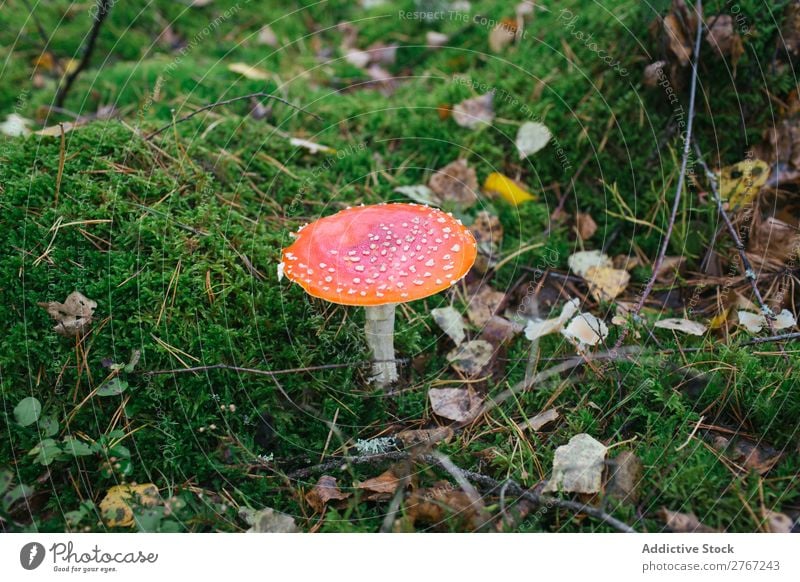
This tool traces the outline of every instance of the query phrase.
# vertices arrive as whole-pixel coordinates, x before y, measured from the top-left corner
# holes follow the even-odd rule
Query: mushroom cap
[[[397,203],[352,207],[299,228],[294,242],[284,250],[279,271],[303,287],[308,294],[337,304],[361,306],[369,306],[407,302],[435,294],[453,285],[469,271],[476,258],[477,244],[471,232],[450,214],[428,206]]]

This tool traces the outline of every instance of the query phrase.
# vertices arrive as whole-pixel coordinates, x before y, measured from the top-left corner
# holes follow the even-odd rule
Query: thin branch
[[[427,454],[415,456],[408,452],[400,451],[381,454],[349,457],[344,457],[293,472],[288,477],[295,479],[301,479],[345,465],[370,464],[392,461],[409,459],[437,466],[454,476],[458,474],[463,479],[473,483],[485,491],[505,490],[506,492],[528,501],[538,506],[549,508],[555,507],[572,511],[576,513],[582,513],[606,523],[620,532],[635,533],[634,528],[605,512],[597,508],[579,502],[547,496],[527,489],[512,480],[501,482],[482,474],[460,468],[451,463],[446,468],[438,456]]]
[[[771,321],[775,316],[774,312],[766,305],[757,285],[757,277],[753,268],[746,254],[744,246],[731,220],[724,207],[719,190],[716,176],[710,169],[703,158],[702,152],[696,142],[694,143],[699,162],[704,170],[714,196],[718,211],[725,223],[727,229],[737,249],[744,271],[744,275],[751,287],[754,295],[757,300],[761,310],[765,317],[769,326],[770,331],[774,331],[773,326]]]
[[[267,376],[271,377],[276,376],[290,374],[311,372],[315,371],[337,369],[373,365],[373,360],[360,362],[337,364],[332,364],[277,370],[267,370],[230,365],[221,363],[217,364],[176,369],[154,370],[142,372],[141,375],[146,376],[189,373],[194,373],[213,370],[227,370],[242,373]],[[403,359],[388,360],[390,361],[403,364],[408,363],[408,359]]]
[[[767,343],[774,342],[790,340],[795,339],[800,339],[800,332],[795,332],[779,335],[775,335],[767,337],[761,338],[755,338],[741,345],[747,345]]]
[[[261,92],[257,92],[216,102],[202,107],[179,119],[175,120],[168,124],[147,135],[144,139],[147,141],[169,129],[175,125],[189,120],[198,114],[211,109],[243,100],[248,100],[254,98],[267,98],[276,100],[296,110],[311,116],[318,120],[323,121],[319,116],[278,96],[272,94]]]
[[[694,120],[698,78],[698,70],[703,28],[703,9],[702,0],[697,0],[695,8],[697,19],[697,28],[694,49],[694,56],[692,64],[692,73],[689,102],[689,110],[680,171],[668,225],[663,242],[653,266],[653,273],[632,313],[634,317],[638,315],[652,291],[667,252],[679,209],[687,171],[692,139],[693,124]],[[625,327],[615,344],[615,348],[620,348],[629,331]]]
[[[89,34],[88,40],[81,59],[75,69],[65,77],[63,84],[61,84],[54,99],[54,105],[57,107],[63,107],[65,99],[75,80],[88,65],[91,59],[100,30],[113,4],[113,0],[97,0],[97,10],[93,15],[94,22]]]

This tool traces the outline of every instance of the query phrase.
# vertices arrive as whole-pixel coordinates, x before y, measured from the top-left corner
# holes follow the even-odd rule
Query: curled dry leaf
[[[474,129],[491,123],[494,118],[494,112],[493,105],[494,93],[490,92],[480,96],[464,100],[454,106],[452,113],[453,118],[458,125],[470,129]]]
[[[457,422],[470,422],[476,417],[482,405],[482,399],[469,388],[431,388],[429,391],[429,398],[433,412],[443,418]]]
[[[45,308],[50,316],[57,322],[53,330],[60,335],[67,337],[79,336],[87,330],[92,321],[93,313],[98,303],[86,297],[78,291],[74,291],[66,298],[64,303],[54,302],[39,302],[38,305]]]
[[[662,508],[658,513],[667,528],[676,533],[713,533],[717,531],[703,524],[702,524],[696,515],[692,513],[681,513]]]
[[[578,299],[574,298],[566,302],[562,309],[561,314],[555,318],[544,320],[533,320],[528,323],[525,329],[526,338],[532,341],[539,339],[540,337],[561,331],[566,323],[577,313],[579,306]]]
[[[556,408],[551,408],[536,415],[522,422],[517,425],[520,430],[532,430],[535,432],[539,431],[545,426],[558,419],[560,416]]]
[[[2,124],[0,122],[0,133],[12,137],[29,135],[30,131],[28,126],[33,122],[15,113],[11,113]]]
[[[708,328],[702,323],[679,318],[668,318],[656,322],[653,326],[658,328],[676,331],[697,336],[701,336],[705,334]]]
[[[498,311],[505,299],[505,294],[492,288],[490,285],[482,285],[470,296],[467,308],[467,315],[470,321],[476,326],[483,327]]]
[[[604,322],[590,313],[580,313],[561,331],[562,335],[575,344],[579,350],[583,350],[588,346],[593,346],[605,340],[608,334],[608,328]]]
[[[522,124],[518,130],[515,144],[519,153],[520,159],[524,159],[536,153],[542,149],[548,144],[552,137],[551,131],[543,123],[530,121]]]
[[[560,446],[556,449],[554,458],[552,476],[544,488],[544,492],[554,492],[558,491],[593,494],[600,491],[602,484],[602,477],[607,447],[587,434],[583,433],[572,437],[567,445]]]
[[[719,194],[723,202],[727,202],[729,208],[734,209],[747,206],[751,204],[758,192],[766,183],[770,174],[770,169],[767,163],[758,159],[748,159],[723,168],[719,172]]]
[[[134,525],[134,517],[132,506],[139,505],[146,507],[152,507],[158,504],[160,499],[157,486],[151,483],[134,485],[126,484],[111,487],[99,505],[100,513],[105,524],[109,527],[129,527]]]
[[[330,501],[337,501],[346,499],[351,495],[341,491],[338,486],[336,478],[328,475],[322,475],[319,479],[314,488],[305,495],[305,500],[316,512],[321,513]]]
[[[643,82],[646,87],[655,88],[665,77],[664,67],[667,63],[663,59],[650,64],[645,68]]]
[[[447,354],[447,359],[457,371],[466,376],[477,376],[490,362],[495,348],[488,342],[484,340],[473,340],[462,344]]]
[[[370,501],[383,501],[391,499],[402,483],[402,479],[395,475],[394,471],[390,468],[379,476],[371,478],[357,484],[355,488],[364,491],[363,499]]]
[[[442,202],[452,202],[464,208],[470,208],[477,200],[478,183],[475,170],[469,167],[464,159],[458,159],[440,169],[431,176],[428,184],[431,190],[437,194]]]
[[[497,172],[493,172],[487,177],[483,188],[486,193],[498,195],[511,205],[517,206],[523,203],[535,200],[535,197],[509,177]]]
[[[465,331],[465,323],[461,315],[453,306],[448,306],[443,308],[437,308],[430,311],[436,323],[448,336],[456,345],[460,345],[464,341],[466,336]]]
[[[740,325],[744,327],[751,333],[760,333],[764,328],[768,327],[766,318],[764,314],[753,313],[746,311],[740,310],[737,312]],[[777,331],[793,327],[797,324],[795,316],[787,309],[783,309],[772,322],[773,328]]]

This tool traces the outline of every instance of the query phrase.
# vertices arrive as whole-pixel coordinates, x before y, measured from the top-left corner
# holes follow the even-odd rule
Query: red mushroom
[[[373,355],[373,382],[384,388],[397,379],[393,340],[395,305],[430,296],[450,287],[463,277],[474,263],[477,251],[476,243],[470,231],[451,215],[435,208],[412,204],[380,204],[350,208],[300,228],[292,245],[284,249],[279,272],[303,287],[308,294],[338,304],[366,307],[366,338]]]

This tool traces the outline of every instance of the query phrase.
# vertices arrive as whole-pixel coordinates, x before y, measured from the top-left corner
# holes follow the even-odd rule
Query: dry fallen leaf
[[[533,320],[528,323],[525,329],[526,338],[532,341],[544,336],[561,331],[566,323],[577,313],[579,307],[579,303],[578,299],[574,298],[565,303],[559,316],[555,318],[544,320]]]
[[[744,327],[751,333],[758,333],[767,327],[767,321],[765,315],[741,310],[737,312],[740,325]],[[794,327],[797,323],[795,316],[787,309],[783,309],[772,322],[774,331],[778,331],[789,328]]]
[[[479,287],[469,298],[469,302],[467,306],[467,315],[470,321],[475,325],[479,327],[483,327],[499,309],[505,299],[505,294],[492,288],[487,283]]]
[[[347,499],[350,495],[341,491],[338,486],[336,478],[328,475],[322,475],[319,479],[314,488],[305,495],[305,500],[316,512],[321,513],[324,509],[328,502]]]
[[[608,334],[608,328],[604,322],[590,313],[580,313],[561,331],[562,335],[574,343],[579,350],[583,350],[588,346],[593,346],[605,340]]]
[[[382,501],[391,499],[402,482],[402,478],[401,480],[394,472],[391,468],[378,476],[371,478],[357,484],[356,488],[365,492],[362,499],[370,501]]]
[[[484,210],[476,214],[475,218],[472,224],[469,228],[478,244],[487,243],[499,247],[504,233],[502,225],[498,217]]]
[[[587,434],[583,433],[572,437],[567,445],[559,446],[555,452],[552,475],[544,488],[544,492],[554,492],[559,491],[581,493],[596,493],[600,491],[602,484],[602,477],[607,447]]]
[[[238,62],[229,64],[227,68],[232,72],[239,74],[248,79],[255,80],[269,80],[270,76],[269,73],[259,68],[248,65],[245,63]]]
[[[492,29],[489,35],[488,43],[491,52],[496,53],[500,53],[504,51],[506,47],[513,43],[516,35],[515,27],[510,26],[509,23],[504,20]]]
[[[630,275],[627,271],[608,267],[598,266],[588,268],[584,277],[593,296],[599,301],[610,301],[614,299],[626,289],[630,279]]]
[[[576,213],[576,230],[580,239],[584,241],[590,239],[596,233],[598,226],[590,214],[581,212]]]
[[[467,99],[455,105],[452,112],[453,119],[459,126],[474,129],[492,122],[494,118],[493,102],[494,96],[493,91],[474,98]]]
[[[486,193],[495,194],[499,195],[510,204],[517,206],[525,202],[534,201],[536,198],[512,179],[498,172],[493,172],[487,177],[483,188]]]
[[[542,123],[529,121],[521,125],[517,133],[515,144],[519,153],[520,159],[524,159],[531,155],[535,154],[547,145],[552,137],[550,130]]]
[[[590,268],[597,267],[613,268],[613,261],[605,254],[600,251],[593,250],[591,251],[582,251],[572,254],[568,259],[568,266],[577,276],[585,277]]]
[[[466,336],[465,331],[465,324],[461,315],[456,309],[451,306],[441,308],[437,308],[430,311],[436,323],[451,339],[456,345],[460,345],[464,341]]]
[[[452,202],[463,208],[470,208],[477,200],[478,183],[475,170],[469,167],[464,159],[458,159],[440,169],[431,176],[428,184],[431,190],[437,194],[442,202]]]
[[[298,533],[300,530],[296,524],[294,518],[288,515],[270,508],[266,508],[244,515],[246,520],[251,526],[246,533]]]
[[[469,388],[431,388],[429,391],[429,398],[433,412],[439,416],[457,422],[470,422],[475,418],[482,405],[482,400],[474,391]]]
[[[438,32],[432,31],[426,32],[426,44],[432,47],[440,47],[445,45],[449,40],[448,35]]]
[[[526,420],[521,422],[517,425],[520,430],[528,430],[539,431],[546,425],[558,419],[560,416],[556,408],[551,408],[536,415]]]
[[[447,359],[457,371],[466,376],[477,376],[489,364],[495,348],[488,342],[483,340],[473,340],[462,344],[447,354]]]
[[[421,184],[419,185],[413,185],[396,187],[394,191],[399,193],[420,204],[437,207],[442,207],[442,201],[436,193],[427,186]]]
[[[609,479],[606,491],[608,495],[621,501],[635,504],[639,499],[638,488],[641,481],[643,472],[643,466],[641,461],[632,451],[623,451],[612,460],[611,464],[612,468]]]
[[[748,470],[754,471],[760,475],[764,475],[774,467],[781,459],[781,453],[763,442],[755,443],[743,438],[729,439],[720,435],[711,438],[712,446],[734,462]]]
[[[147,507],[154,507],[160,500],[157,486],[151,483],[133,485],[118,485],[110,488],[99,505],[100,513],[105,524],[109,527],[129,527],[134,525],[134,515],[131,505],[141,505]]]
[[[766,510],[764,513],[765,521],[765,528],[768,533],[791,533],[794,526],[794,520],[786,514],[770,510]]]
[[[769,166],[766,162],[756,159],[748,159],[721,169],[719,173],[719,194],[723,202],[727,202],[731,210],[750,205],[761,188],[769,178],[770,172]]]
[[[257,40],[258,44],[267,46],[275,48],[279,45],[278,40],[276,35],[270,26],[264,25],[259,31],[257,35]]]
[[[658,512],[659,516],[665,524],[667,528],[676,533],[713,533],[717,531],[701,523],[697,516],[692,513],[680,513],[663,508]]]
[[[458,527],[460,531],[477,529],[483,525],[485,519],[483,507],[474,503],[470,496],[450,483],[445,481],[435,482],[432,487],[418,490],[410,494],[405,503],[406,513],[403,523],[398,524],[403,531],[410,531],[418,521],[439,526]]]
[[[731,64],[735,67],[738,61],[744,52],[744,47],[741,37],[736,30],[734,18],[731,15],[725,14],[709,17],[709,24],[706,39],[711,46],[721,57],[729,59]]]
[[[660,320],[654,324],[654,327],[664,329],[677,331],[688,334],[697,336],[701,336],[705,334],[707,330],[706,326],[699,322],[678,318],[670,318],[666,319]]]
[[[396,434],[395,438],[399,440],[405,448],[420,446],[427,447],[442,441],[446,442],[450,440],[454,434],[453,429],[447,426],[442,426],[430,429],[418,429],[402,431]]]
[[[64,304],[54,301],[37,303],[40,307],[44,307],[52,318],[57,322],[53,330],[60,335],[67,337],[79,336],[87,330],[92,321],[93,313],[98,303],[86,297],[77,290],[66,297]]]

